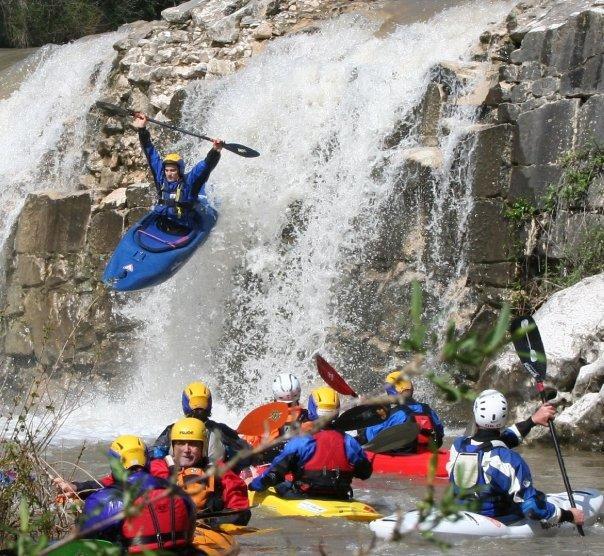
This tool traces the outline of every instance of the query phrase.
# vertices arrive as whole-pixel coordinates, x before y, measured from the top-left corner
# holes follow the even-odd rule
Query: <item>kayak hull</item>
[[[354,521],[361,521],[365,522],[372,521],[381,517],[372,507],[362,502],[353,500],[349,501],[341,501],[317,499],[287,499],[277,496],[272,488],[262,492],[249,492],[249,498],[250,504],[258,504],[282,516],[314,517],[329,518],[342,518]]]
[[[384,539],[391,539],[396,529],[400,535],[430,530],[437,539],[450,541],[481,537],[502,538],[518,538],[545,537],[569,534],[576,534],[576,527],[572,524],[567,522],[545,529],[540,522],[523,519],[511,525],[506,525],[495,519],[471,512],[461,512],[457,521],[446,517],[438,522],[433,515],[420,525],[418,511],[411,511],[398,516],[396,514],[371,522],[370,527],[377,537]],[[585,526],[592,525],[597,520],[604,507],[604,498],[601,492],[595,489],[574,490],[575,504],[585,512]],[[547,494],[548,501],[564,509],[571,508],[566,492],[555,494]]]
[[[367,455],[373,466],[373,473],[392,474],[398,474],[406,476],[423,477],[427,476],[429,464],[432,453],[428,451],[415,454],[394,455],[386,454],[378,454],[373,452],[367,451]],[[439,449],[436,470],[436,477],[443,478],[447,478],[446,464],[449,458],[449,450]]]
[[[107,264],[102,279],[107,286],[118,291],[133,291],[158,285],[174,275],[189,259],[208,237],[217,220],[218,214],[214,208],[209,205],[205,197],[200,197],[200,201],[195,210],[195,225],[188,234],[179,236],[166,233],[156,226],[161,215],[152,211],[131,227],[122,238]]]

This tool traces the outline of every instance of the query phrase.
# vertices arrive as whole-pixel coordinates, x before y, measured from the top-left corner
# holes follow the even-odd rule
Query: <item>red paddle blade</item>
[[[253,410],[243,418],[236,431],[240,434],[252,436],[260,436],[267,432],[271,433],[277,430],[285,424],[289,415],[289,405],[283,402],[276,402],[263,405]]]
[[[340,394],[354,397],[358,397],[358,395],[346,382],[332,366],[323,358],[317,354],[316,356],[316,363],[319,374],[328,385]]]

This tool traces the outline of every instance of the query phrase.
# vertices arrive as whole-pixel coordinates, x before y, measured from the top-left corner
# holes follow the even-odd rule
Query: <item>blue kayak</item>
[[[200,196],[200,201],[194,211],[193,224],[192,228],[176,227],[168,228],[162,215],[153,211],[149,213],[127,231],[116,248],[105,269],[102,279],[107,286],[118,291],[131,291],[158,285],[174,275],[177,271],[193,254],[208,236],[217,220],[218,212],[210,206],[205,196]]]

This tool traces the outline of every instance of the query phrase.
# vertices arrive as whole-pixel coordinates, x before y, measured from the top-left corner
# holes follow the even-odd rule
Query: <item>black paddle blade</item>
[[[514,346],[519,357],[525,368],[537,382],[543,382],[546,377],[546,361],[545,352],[539,331],[535,322],[531,316],[520,316],[513,320],[511,324],[510,329]]]
[[[383,411],[378,411],[383,408],[383,405],[357,405],[347,410],[334,420],[332,424],[333,428],[343,431],[356,430],[376,425],[384,421],[385,416]]]
[[[110,114],[124,116],[129,116],[133,114],[133,111],[129,110],[117,105],[102,101],[97,101],[95,104],[97,108],[98,108]]]
[[[232,143],[226,143],[222,145],[224,149],[246,158],[252,158],[260,156],[259,152],[249,147],[240,144]]]
[[[364,445],[363,448],[373,452],[380,453],[400,449],[414,441],[417,437],[419,431],[419,427],[415,421],[408,421],[408,422],[390,427],[376,435],[373,440]]]

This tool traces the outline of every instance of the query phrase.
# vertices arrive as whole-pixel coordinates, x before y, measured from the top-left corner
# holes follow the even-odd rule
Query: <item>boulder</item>
[[[129,185],[126,189],[126,199],[128,208],[141,207],[149,207],[153,204],[154,192],[150,183],[140,182]]]
[[[573,396],[578,397],[588,392],[596,392],[600,390],[604,384],[604,346],[601,342],[598,348],[600,356],[593,362],[581,367],[572,392]]]
[[[28,194],[18,220],[15,241],[15,249],[17,253],[39,254],[48,253],[66,253],[77,252],[83,248],[86,238],[86,230],[90,218],[91,204],[91,195],[87,192],[79,192],[68,194],[63,194],[52,191]]]
[[[584,279],[573,286],[556,293],[535,313],[534,317],[539,327],[547,358],[547,382],[562,391],[571,392],[579,375],[582,363],[588,357],[596,360],[601,357],[604,337],[604,273]],[[526,400],[533,396],[533,390],[530,386],[527,372],[523,369],[511,343],[498,357],[487,366],[480,379],[480,386],[484,388],[497,388],[517,399]]]
[[[586,394],[569,407],[562,412],[556,419],[557,432],[565,441],[571,441],[575,447],[597,449],[601,450],[604,446],[604,428],[601,426],[604,421],[604,385],[600,392],[590,393]]]

